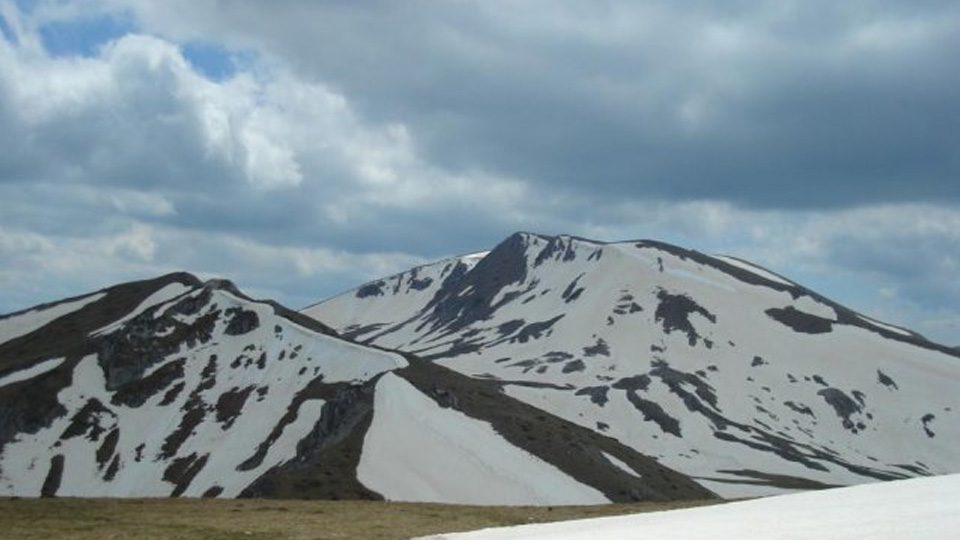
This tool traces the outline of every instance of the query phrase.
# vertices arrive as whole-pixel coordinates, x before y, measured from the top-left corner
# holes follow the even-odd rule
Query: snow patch
[[[0,388],[15,383],[31,379],[42,374],[53,370],[63,363],[64,358],[56,358],[44,361],[27,368],[7,374],[0,379]]]
[[[526,505],[601,504],[609,502],[599,491],[578,482],[548,463],[508,443],[488,424],[451,409],[442,408],[399,376],[388,372],[377,383],[372,424],[366,436],[357,472],[359,481],[389,500],[467,504]]]
[[[730,256],[714,255],[713,258],[717,259],[736,267],[745,270],[770,281],[789,286],[793,286],[794,284],[765,269],[755,266],[745,261]]]
[[[666,272],[671,275],[696,281],[702,284],[717,288],[728,292],[735,293],[736,289],[727,284],[693,272],[689,270],[680,268],[669,268]]]
[[[605,452],[601,451],[602,455],[612,464],[627,473],[633,476],[639,478],[643,477],[628,465],[614,456]]]
[[[107,293],[97,293],[69,302],[65,302],[43,309],[35,309],[0,320],[0,344],[31,333],[45,326],[56,319],[78,310],[105,297]]]
[[[923,538],[927,540],[946,540],[955,538],[960,527],[960,475],[906,480],[790,495],[690,509],[533,525],[529,525],[423,537],[418,540],[574,540],[668,538],[675,540],[738,540],[756,536],[789,540],[818,540],[829,538],[852,540],[898,540],[904,538]]]
[[[805,295],[796,299],[794,306],[799,310],[803,312],[833,321],[837,321],[838,317],[834,308],[819,301],[810,296]]]
[[[96,336],[113,332],[120,328],[123,324],[139,315],[148,309],[154,306],[171,300],[191,290],[191,288],[181,283],[171,283],[152,294],[138,305],[136,308],[122,318],[101,328],[90,333],[91,336]]]
[[[911,333],[897,327],[877,321],[877,320],[862,315],[858,315],[858,318],[873,326],[878,327],[883,329],[900,335],[911,337]]]

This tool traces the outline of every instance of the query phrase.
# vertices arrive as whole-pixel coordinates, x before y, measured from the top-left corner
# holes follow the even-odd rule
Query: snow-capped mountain
[[[571,237],[517,233],[487,253],[441,261],[371,283],[303,311],[360,342],[410,352],[474,379],[501,385],[506,395],[613,439],[687,475],[723,497],[750,496],[960,471],[960,396],[960,353],[912,332],[865,317],[772,272],[731,257],[712,256],[653,241],[604,243]]]
[[[0,317],[0,494],[26,496],[253,496],[386,499],[499,504],[555,504],[706,497],[712,495],[697,484],[622,443],[503,395],[497,382],[471,378],[414,357],[351,343],[316,321],[271,302],[253,301],[223,279],[203,282],[188,274],[173,274],[156,279],[126,284]]]

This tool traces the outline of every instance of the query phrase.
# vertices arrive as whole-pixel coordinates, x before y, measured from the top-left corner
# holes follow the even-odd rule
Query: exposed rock
[[[816,418],[810,407],[802,404],[797,404],[792,401],[785,401],[783,404],[792,410],[801,414],[807,415]]]
[[[606,341],[602,338],[597,338],[597,339],[594,345],[584,347],[583,350],[584,355],[588,357],[601,356],[610,357],[610,348]]]
[[[41,489],[41,497],[54,497],[59,489],[64,470],[65,456],[62,454],[57,454],[51,457],[49,470]]]
[[[564,313],[548,320],[539,322],[531,323],[522,328],[518,334],[510,339],[510,343],[517,342],[524,343],[532,339],[536,340],[549,333],[551,327],[557,322],[564,317]]]
[[[861,413],[861,406],[842,391],[835,388],[826,388],[818,391],[818,395],[822,396],[827,403],[833,407],[838,417],[842,418],[842,424],[844,428],[856,432],[857,428],[850,416]]]
[[[591,402],[602,407],[609,401],[607,396],[609,387],[605,386],[595,386],[593,387],[585,387],[580,389],[575,392],[575,395],[582,396],[582,395],[589,396]]]
[[[173,483],[175,487],[171,494],[172,497],[177,497],[183,494],[197,474],[203,469],[210,455],[208,454],[198,457],[196,453],[192,453],[184,457],[174,459],[164,472],[163,479],[168,482]]]
[[[565,289],[561,296],[564,300],[566,304],[575,301],[583,293],[584,289],[583,287],[578,287],[578,282],[584,275],[582,272],[578,277],[573,280]]]
[[[61,436],[62,439],[70,439],[76,437],[83,436],[89,440],[95,442],[100,440],[100,436],[107,430],[102,424],[102,418],[107,417],[111,417],[114,421],[117,415],[105,407],[99,400],[92,398],[72,417],[70,423]]]
[[[933,421],[935,419],[935,415],[931,413],[926,413],[921,419],[923,426],[924,431],[927,436],[931,438],[935,437],[935,433],[930,429],[930,425]]]
[[[615,382],[611,387],[631,392],[639,392],[647,390],[651,381],[650,375],[642,374],[634,376],[623,378]]]
[[[659,304],[655,312],[655,320],[661,323],[664,330],[668,334],[674,331],[680,331],[686,333],[690,346],[695,346],[700,336],[689,319],[691,314],[698,313],[711,322],[716,323],[716,317],[685,294],[672,294],[662,289],[658,293]]]
[[[145,377],[133,380],[118,388],[111,398],[111,403],[115,405],[121,405],[129,407],[138,407],[144,404],[147,400],[165,390],[176,381],[184,377],[185,358],[180,358],[163,365]]]
[[[383,288],[386,284],[382,281],[377,281],[363,286],[357,289],[355,296],[358,298],[366,298],[374,296],[380,296],[384,295]]]
[[[240,414],[247,400],[252,392],[256,387],[251,385],[242,389],[235,387],[219,396],[216,406],[216,420],[221,423],[224,430],[229,429]]]
[[[764,312],[771,318],[791,328],[797,332],[811,334],[818,334],[832,332],[833,321],[814,315],[800,311],[792,306],[788,306],[785,308],[770,308]]]
[[[581,372],[585,370],[586,366],[582,360],[577,359],[573,361],[566,363],[562,369],[563,374],[564,373]]]
[[[878,381],[885,386],[894,390],[898,390],[899,388],[897,384],[894,380],[878,369],[877,371],[878,375]]]
[[[237,307],[226,309],[225,315],[227,318],[227,324],[224,333],[228,335],[234,336],[246,334],[259,327],[259,318],[256,312]]]

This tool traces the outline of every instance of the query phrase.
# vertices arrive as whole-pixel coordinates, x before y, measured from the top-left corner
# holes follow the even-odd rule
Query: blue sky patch
[[[15,0],[14,4],[16,5],[18,9],[23,13],[31,13],[35,8],[39,2],[36,0]]]
[[[251,53],[234,53],[217,44],[209,42],[189,42],[181,46],[182,54],[195,69],[209,79],[216,81],[221,81],[231,78],[239,69],[238,64],[243,63]]]
[[[115,16],[102,16],[98,17],[81,18],[68,21],[61,21],[49,23],[39,28],[39,32],[45,48],[51,56],[95,56],[103,45],[124,35],[134,30],[133,22],[129,17]]]
[[[12,29],[9,25],[8,21],[0,14],[0,36],[5,40],[10,43],[15,43],[18,41],[15,34]]]

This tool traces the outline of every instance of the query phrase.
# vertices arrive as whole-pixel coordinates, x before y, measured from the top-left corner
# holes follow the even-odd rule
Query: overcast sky
[[[377,277],[443,256],[488,249],[515,230],[573,234],[604,240],[652,238],[711,253],[734,254],[773,269],[870,316],[912,328],[947,344],[960,345],[960,3],[955,0],[739,1],[310,1],[120,0],[0,1],[0,313],[130,280],[177,270],[232,279],[254,296],[273,297],[295,309]]]

